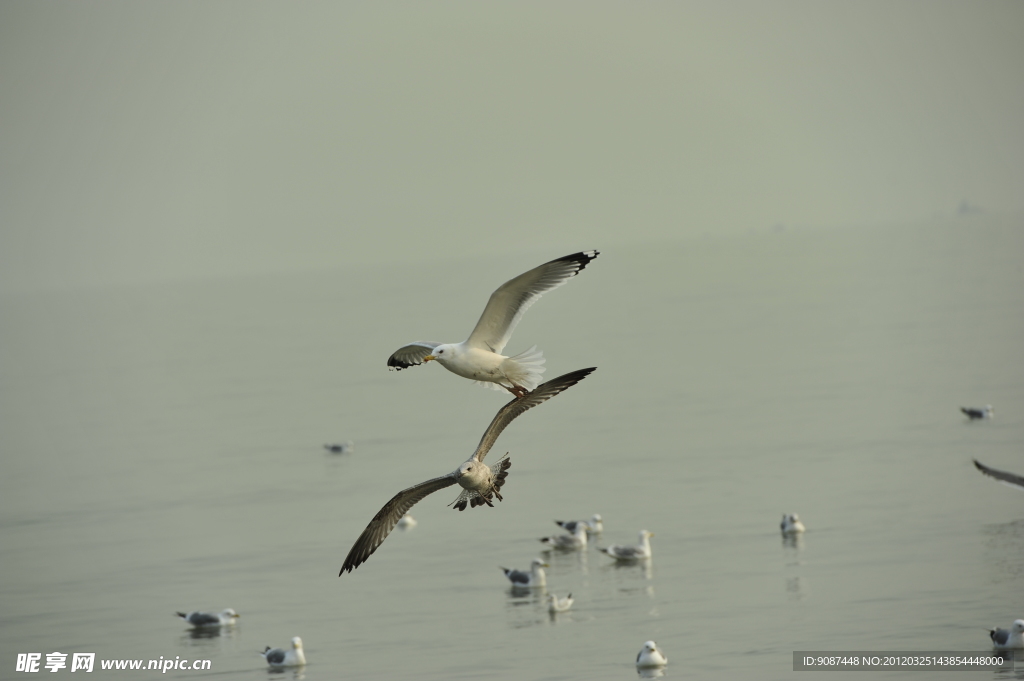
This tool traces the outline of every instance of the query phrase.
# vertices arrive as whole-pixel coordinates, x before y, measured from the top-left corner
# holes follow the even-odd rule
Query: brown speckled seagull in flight
[[[497,413],[483,435],[474,453],[453,472],[424,482],[399,492],[377,513],[351,548],[339,573],[350,572],[368,559],[383,542],[406,512],[414,505],[429,494],[456,484],[464,489],[452,504],[457,510],[484,505],[493,507],[492,498],[502,499],[500,492],[510,466],[507,454],[491,466],[484,465],[483,460],[503,430],[518,416],[529,409],[542,403],[577,383],[597,368],[593,367],[571,372],[542,384],[532,391],[505,404]]]

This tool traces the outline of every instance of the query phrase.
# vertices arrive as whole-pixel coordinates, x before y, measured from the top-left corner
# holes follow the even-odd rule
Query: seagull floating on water
[[[982,464],[976,460],[973,460],[975,465],[981,472],[1010,486],[1020,489],[1024,489],[1024,476],[1017,475],[1009,472],[991,468]]]
[[[598,534],[603,533],[603,522],[600,514],[594,514],[590,520],[583,520],[565,521],[555,520],[554,522],[559,526],[572,534],[575,530],[577,525],[580,524],[584,525],[589,533]]]
[[[338,443],[324,444],[323,446],[328,452],[339,454],[346,454],[351,452],[354,446],[353,441],[348,441],[344,443]]]
[[[228,608],[219,613],[210,613],[195,611],[188,613],[178,612],[175,614],[196,629],[233,625],[239,616],[233,609]]]
[[[635,546],[628,546],[616,545],[600,548],[599,550],[616,559],[622,561],[628,561],[649,558],[652,556],[649,538],[654,536],[654,534],[645,530],[641,530],[639,534],[639,543]]]
[[[637,656],[636,663],[636,667],[647,668],[662,667],[667,665],[668,659],[664,654],[657,646],[654,641],[646,641]]]
[[[994,411],[993,406],[989,404],[983,408],[963,407],[959,408],[970,420],[991,419],[994,417]]]
[[[516,356],[508,357],[501,354],[515,327],[524,313],[542,294],[563,284],[582,270],[600,253],[596,249],[565,256],[536,267],[508,281],[493,292],[477,324],[466,341],[457,344],[417,341],[400,348],[386,361],[390,368],[400,370],[434,360],[453,373],[498,390],[505,389],[520,398],[540,383],[541,374],[545,371],[543,354],[534,346]]]
[[[302,666],[306,664],[306,660],[304,654],[302,641],[300,637],[296,636],[292,638],[292,650],[286,650],[279,648],[275,648],[271,649],[268,645],[262,653],[270,667],[285,667]]]
[[[516,417],[576,384],[596,369],[592,367],[572,372],[546,382],[522,398],[513,399],[499,410],[484,433],[474,453],[453,472],[408,488],[395,495],[374,517],[352,547],[339,573],[350,572],[369,558],[383,542],[403,515],[414,505],[429,494],[456,484],[464,489],[452,504],[457,510],[484,505],[493,507],[492,498],[502,501],[501,490],[511,464],[506,454],[492,466],[483,465],[483,460],[501,433]]]
[[[530,571],[523,571],[498,567],[503,571],[514,587],[544,587],[546,584],[546,575],[543,568],[550,566],[539,558],[532,559]]]
[[[582,524],[576,524],[574,533],[570,535],[557,535],[541,538],[540,541],[548,546],[558,549],[567,550],[577,550],[586,548],[587,544],[587,527]]]
[[[1009,630],[1000,628],[990,629],[989,634],[994,648],[1002,650],[1015,649],[1024,649],[1024,620],[1018,619],[1014,621]]]
[[[554,594],[549,594],[548,597],[549,604],[548,608],[550,613],[554,614],[555,613],[568,611],[571,607],[574,601],[571,592],[564,598],[559,598]]]
[[[795,534],[804,532],[806,528],[800,520],[798,514],[783,514],[780,526],[781,532],[784,534]]]
[[[407,513],[401,517],[397,523],[397,527],[401,529],[412,529],[418,524],[411,514]]]

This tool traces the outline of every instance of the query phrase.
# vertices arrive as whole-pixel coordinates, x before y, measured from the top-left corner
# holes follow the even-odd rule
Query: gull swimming
[[[600,548],[599,550],[616,559],[622,561],[626,561],[642,559],[651,557],[651,549],[649,540],[654,534],[645,530],[641,530],[639,534],[639,543],[635,546],[628,546],[616,545]]]
[[[533,346],[520,354],[510,357],[501,354],[515,327],[525,312],[542,294],[563,284],[582,270],[600,254],[597,250],[591,250],[558,258],[528,271],[508,281],[492,293],[482,314],[467,340],[454,344],[420,341],[403,346],[393,353],[386,363],[391,369],[400,370],[434,360],[453,373],[497,390],[505,389],[520,398],[540,383],[541,374],[545,371],[543,354]]]
[[[177,612],[176,615],[195,628],[204,628],[234,625],[236,620],[240,615],[236,613],[233,609],[228,608],[219,613],[210,613],[195,611],[189,613]]]
[[[546,575],[543,568],[550,566],[539,558],[532,559],[530,571],[523,571],[498,567],[503,571],[514,587],[544,587],[546,584]]]
[[[554,520],[555,523],[570,533],[574,532],[578,524],[583,524],[589,533],[598,534],[603,533],[603,522],[600,514],[594,514],[590,520],[582,520],[566,521]]]
[[[783,514],[780,526],[781,532],[784,534],[795,534],[804,532],[806,528],[800,520],[798,514]]]
[[[401,529],[411,529],[415,527],[418,523],[411,514],[407,513],[401,517],[397,523],[397,526]]]
[[[482,505],[493,507],[492,498],[502,501],[501,490],[511,464],[506,454],[492,466],[483,465],[483,460],[501,433],[516,417],[576,384],[596,369],[592,367],[571,372],[542,384],[524,397],[514,399],[503,406],[497,413],[483,435],[474,453],[453,472],[424,482],[401,491],[382,507],[353,545],[339,573],[350,572],[369,558],[385,540],[400,519],[418,502],[429,494],[456,484],[464,489],[451,505],[460,511]]]
[[[1015,649],[1020,649],[1024,648],[1024,620],[1018,619],[1014,621],[1009,630],[1000,628],[990,629],[989,634],[994,648],[1002,650]]]
[[[1024,489],[1024,476],[1017,475],[1009,472],[991,468],[986,466],[974,459],[974,464],[981,472],[1010,486],[1020,489]]]
[[[965,407],[960,408],[963,413],[971,420],[990,419],[994,418],[994,411],[993,407],[990,403],[983,408]]]
[[[354,444],[351,440],[344,443],[336,443],[324,444],[323,447],[329,452],[337,454],[345,454],[349,453],[353,450]]]
[[[548,546],[559,549],[568,550],[577,550],[586,548],[587,544],[587,527],[582,524],[576,524],[574,533],[570,535],[557,535],[541,538],[540,541]]]
[[[657,646],[654,641],[646,641],[637,656],[636,663],[636,667],[647,668],[662,667],[667,665],[668,659],[664,654]]]
[[[292,650],[286,650],[279,648],[271,649],[268,645],[262,653],[270,667],[283,667],[302,666],[306,664],[306,660],[304,654],[302,641],[300,637],[296,636],[292,638]]]
[[[550,613],[566,612],[570,609],[574,601],[571,592],[564,598],[559,598],[554,594],[548,594],[549,607],[548,608]]]

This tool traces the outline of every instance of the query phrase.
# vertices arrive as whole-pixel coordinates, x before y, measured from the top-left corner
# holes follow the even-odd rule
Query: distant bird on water
[[[549,612],[553,614],[555,613],[568,611],[571,607],[574,601],[571,592],[564,598],[559,598],[554,594],[548,594],[549,608]]]
[[[806,528],[800,520],[798,514],[783,514],[780,526],[781,532],[784,534],[795,534],[804,532]]]
[[[1014,649],[1024,649],[1024,620],[1018,619],[1014,621],[1009,630],[1000,628],[990,629],[989,634],[994,648],[1003,650]]]
[[[543,568],[550,566],[539,558],[535,558],[531,563],[530,571],[522,571],[498,566],[503,571],[514,587],[542,587],[546,585],[546,575]]]
[[[652,554],[649,539],[655,535],[645,530],[641,530],[639,534],[639,543],[635,546],[628,546],[616,545],[600,548],[599,550],[619,561],[629,561],[650,558]]]
[[[664,667],[668,662],[667,657],[657,646],[654,641],[647,641],[638,654],[636,660],[636,666],[642,668],[647,668]]]
[[[401,347],[390,356],[386,364],[392,369],[400,370],[434,360],[451,372],[497,390],[505,389],[520,398],[538,385],[545,370],[543,354],[533,346],[520,354],[510,357],[501,354],[519,320],[528,308],[544,293],[562,285],[586,267],[600,253],[594,250],[567,255],[534,268],[506,282],[492,293],[484,310],[469,338],[461,343],[449,344],[426,341],[418,341]],[[443,299],[444,287],[439,287],[440,294]]]
[[[589,533],[595,534],[599,534],[603,532],[603,522],[600,514],[594,514],[590,520],[580,520],[566,521],[554,520],[555,523],[570,533],[574,532],[578,524],[584,525]]]
[[[555,535],[542,538],[539,540],[546,545],[553,548],[565,550],[577,550],[586,548],[587,544],[587,527],[582,524],[576,524],[574,533],[570,535]]]
[[[195,611],[188,613],[178,612],[175,614],[196,629],[234,625],[236,620],[240,615],[236,613],[233,609],[228,608],[218,613],[210,613]]]
[[[306,664],[306,660],[304,654],[302,641],[300,637],[296,636],[292,638],[292,650],[286,650],[279,648],[271,649],[268,645],[261,654],[264,656],[269,666],[273,668],[286,667],[302,666]]]
[[[973,460],[976,467],[983,473],[1010,486],[1020,489],[1024,489],[1024,476],[1017,475],[1009,472],[991,468],[982,464],[976,460]]]
[[[971,420],[992,419],[994,416],[994,411],[993,406],[989,404],[983,408],[965,407],[960,408],[963,413]]]
[[[349,453],[353,450],[354,444],[351,440],[344,443],[338,443],[324,444],[323,447],[329,452],[337,454],[345,454]]]
[[[501,433],[517,416],[557,395],[582,380],[596,369],[592,367],[571,372],[546,382],[524,397],[513,399],[499,410],[484,433],[474,453],[453,472],[421,483],[398,493],[380,509],[351,548],[339,573],[350,572],[368,559],[384,541],[400,519],[420,500],[432,493],[457,484],[464,489],[452,504],[458,510],[485,505],[493,507],[492,498],[503,500],[500,491],[508,474],[510,462],[507,456],[501,458],[492,466],[484,465],[483,460]]]

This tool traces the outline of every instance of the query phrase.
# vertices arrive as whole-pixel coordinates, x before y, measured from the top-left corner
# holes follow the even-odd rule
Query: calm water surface
[[[970,459],[1024,474],[1024,224],[988,218],[894,229],[778,233],[609,248],[579,278],[547,296],[526,315],[507,349],[517,353],[535,342],[546,352],[549,378],[586,366],[600,367],[589,379],[514,422],[493,450],[513,460],[504,503],[459,514],[446,507],[457,492],[445,489],[412,509],[420,525],[392,535],[365,566],[338,578],[342,558],[368,521],[396,491],[452,469],[466,458],[505,397],[431,366],[390,374],[384,360],[399,345],[418,338],[462,341],[496,285],[557,253],[525,253],[501,262],[429,261],[407,266],[3,298],[0,334],[0,450],[3,454],[0,678],[14,678],[18,652],[94,652],[102,659],[206,658],[212,672],[167,672],[166,678],[632,679],[634,657],[646,639],[655,639],[671,659],[665,678],[780,679],[821,677],[792,672],[793,650],[986,650],[986,628],[1024,617],[1024,494],[980,476]],[[550,618],[540,596],[512,594],[498,566],[526,568],[558,518],[582,518],[596,512],[606,519],[602,544],[634,542],[641,527],[655,532],[650,565],[618,566],[597,550],[549,556],[548,589],[577,599],[572,611]],[[237,627],[218,636],[194,638],[172,613],[231,606],[243,615]],[[257,650],[285,644],[302,635],[309,664],[300,674],[268,672]],[[782,512],[799,512],[809,529],[797,546],[784,545],[777,528]],[[990,403],[997,408],[992,422],[967,424],[957,408]],[[320,445],[351,439],[357,444],[349,456],[328,455]],[[880,678],[919,679],[935,675],[901,671]],[[985,671],[970,678],[1015,678]]]

